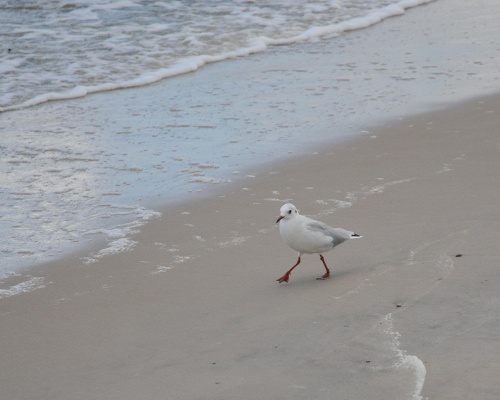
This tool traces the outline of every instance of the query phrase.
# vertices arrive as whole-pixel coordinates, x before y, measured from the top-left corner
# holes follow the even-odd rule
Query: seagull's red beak
[[[282,218],[283,220],[284,216],[279,215],[281,216],[277,219],[276,223],[278,223]]]

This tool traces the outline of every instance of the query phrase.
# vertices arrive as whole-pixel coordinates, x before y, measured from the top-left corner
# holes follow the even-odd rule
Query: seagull
[[[330,277],[330,271],[326,263],[322,254],[331,250],[338,245],[349,239],[363,237],[355,233],[339,228],[333,228],[324,223],[299,214],[298,210],[293,204],[287,203],[282,206],[280,210],[280,215],[276,222],[280,224],[280,234],[284,242],[294,250],[298,252],[298,259],[295,265],[280,278],[276,280],[280,283],[289,282],[289,277],[294,268],[300,264],[302,254],[308,254],[319,253],[326,272],[322,277],[317,279],[323,280]]]

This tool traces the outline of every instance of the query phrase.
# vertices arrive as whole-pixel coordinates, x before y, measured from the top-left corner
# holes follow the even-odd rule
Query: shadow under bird
[[[280,215],[276,222],[280,224],[280,234],[283,240],[289,247],[298,252],[298,258],[297,263],[280,278],[276,280],[280,283],[288,282],[291,272],[300,264],[302,255],[316,253],[320,255],[320,258],[327,272],[319,279],[326,279],[330,277],[330,271],[326,263],[322,254],[333,249],[333,248],[349,239],[358,238],[363,237],[355,233],[341,228],[333,228],[322,222],[300,215],[297,209],[293,204],[287,203],[282,206],[280,210]]]

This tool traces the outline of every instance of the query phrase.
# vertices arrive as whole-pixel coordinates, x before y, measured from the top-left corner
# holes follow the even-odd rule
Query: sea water
[[[171,76],[195,70],[207,63],[261,51],[272,45],[282,45],[368,26],[390,16],[403,13],[405,9],[431,0],[381,0],[249,1],[239,0],[199,1],[83,0],[71,1],[5,0],[0,5],[0,34],[2,38],[0,65],[0,111],[33,105],[51,100],[73,98],[100,91],[144,85]]]

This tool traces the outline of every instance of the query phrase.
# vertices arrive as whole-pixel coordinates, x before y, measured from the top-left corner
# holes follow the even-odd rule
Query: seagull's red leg
[[[326,279],[330,277],[330,271],[326,263],[322,254],[320,254],[320,258],[323,263],[324,266],[327,272],[323,275],[321,279]],[[319,277],[318,279],[320,279]]]
[[[280,283],[284,282],[288,282],[289,280],[289,276],[293,269],[300,264],[301,260],[301,258],[299,255],[297,262],[290,270],[286,272],[287,273],[280,278],[276,280]]]

